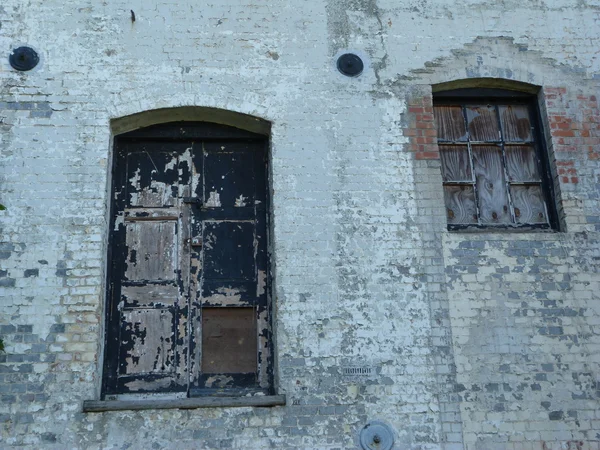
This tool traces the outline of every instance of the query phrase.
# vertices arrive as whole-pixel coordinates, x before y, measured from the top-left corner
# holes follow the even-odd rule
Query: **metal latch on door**
[[[183,203],[190,204],[199,208],[201,208],[203,206],[203,202],[201,198],[197,197],[183,197]]]
[[[197,236],[195,237],[189,238],[184,241],[192,247],[201,247],[203,242],[202,238],[201,236]]]

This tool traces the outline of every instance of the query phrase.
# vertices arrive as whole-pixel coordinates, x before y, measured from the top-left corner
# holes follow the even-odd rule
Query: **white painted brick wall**
[[[0,9],[0,202],[9,208],[0,214],[0,333],[8,352],[0,358],[0,448],[357,449],[359,430],[372,418],[386,421],[396,430],[396,449],[600,449],[599,382],[600,378],[599,225],[600,168],[583,153],[577,155],[580,183],[560,187],[566,233],[463,234],[446,232],[439,161],[416,161],[403,131],[407,97],[412,88],[470,77],[504,78],[545,86],[567,88],[569,108],[587,115],[576,96],[600,94],[597,4],[569,1],[488,3],[435,1],[341,0],[295,2],[230,0],[202,4],[186,0],[154,2],[3,1]],[[271,160],[274,231],[276,367],[279,391],[288,395],[287,407],[81,414],[82,400],[99,398],[101,370],[111,134],[110,120],[146,110],[181,106],[215,107],[249,114],[272,121]],[[7,64],[11,48],[31,44],[42,56],[37,69],[19,74]],[[367,63],[359,78],[346,78],[335,70],[335,56],[345,49],[358,52]],[[373,365],[380,372],[371,382],[342,378],[341,367],[355,364]],[[38,269],[37,276],[25,276],[25,271]]]

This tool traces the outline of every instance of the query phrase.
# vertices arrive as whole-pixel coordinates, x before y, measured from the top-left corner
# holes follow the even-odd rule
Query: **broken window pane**
[[[434,113],[437,129],[438,139],[448,141],[467,141],[467,135],[461,106],[438,106],[434,108]]]
[[[444,146],[440,145],[440,154],[442,165],[443,181],[472,181],[472,175],[469,158],[468,150],[467,146]]]
[[[505,141],[532,141],[532,133],[528,107],[524,105],[508,105],[504,106],[499,106],[499,112],[502,126],[503,136]]]
[[[453,224],[477,224],[477,216],[475,204],[474,191],[472,185],[464,185],[462,186],[444,186],[444,196],[447,213],[448,223]]]
[[[509,208],[508,197],[504,180],[503,172],[502,155],[499,147],[493,146],[473,146],[473,159],[478,195],[480,217],[482,224],[504,224],[512,222]]]
[[[470,141],[496,141],[500,140],[500,136],[496,111],[494,106],[470,106],[466,108],[469,134],[470,134]]]
[[[540,182],[540,176],[538,170],[537,159],[534,148],[530,146],[510,146],[506,145],[505,150],[508,176],[510,181],[515,182],[527,182],[529,181]]]
[[[241,373],[251,373],[257,371],[257,340],[255,312],[253,308],[202,308],[202,360],[201,371],[206,374]]]
[[[516,222],[524,224],[547,223],[548,220],[541,186],[535,185],[533,186],[511,186],[511,193],[515,211]]]

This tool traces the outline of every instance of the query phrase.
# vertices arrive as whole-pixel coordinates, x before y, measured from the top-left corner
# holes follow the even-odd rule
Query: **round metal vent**
[[[37,53],[32,48],[28,47],[19,47],[12,51],[9,57],[9,62],[11,66],[15,69],[19,71],[27,71],[33,69],[37,65],[39,61],[39,57]]]
[[[360,432],[360,444],[363,450],[391,450],[394,444],[394,436],[393,432],[389,426],[382,422],[374,420],[368,423]]]
[[[345,75],[351,77],[355,77],[361,74],[364,68],[364,64],[360,57],[355,54],[351,53],[347,53],[340,56],[337,61],[337,67],[340,72]]]

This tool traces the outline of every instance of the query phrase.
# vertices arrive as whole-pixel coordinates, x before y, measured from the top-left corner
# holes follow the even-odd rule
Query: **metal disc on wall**
[[[394,433],[388,425],[380,421],[375,420],[368,423],[360,432],[360,444],[363,450],[391,450],[394,444]]]
[[[32,48],[28,47],[20,47],[13,50],[9,56],[9,62],[11,66],[15,69],[19,71],[28,71],[32,69],[37,65],[39,61],[39,57],[37,53]]]
[[[347,53],[340,56],[337,61],[337,67],[340,72],[345,75],[351,77],[355,77],[361,74],[363,70],[364,66],[363,62],[359,56],[355,54],[351,53]]]

